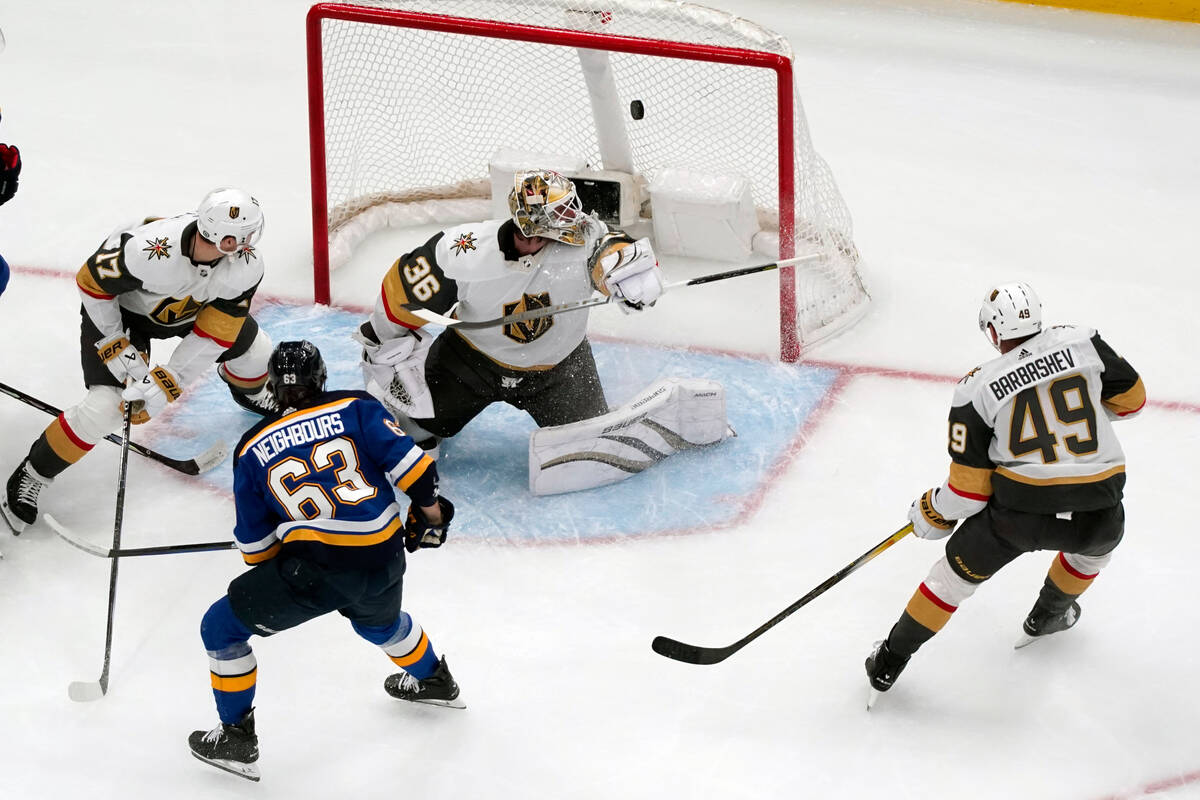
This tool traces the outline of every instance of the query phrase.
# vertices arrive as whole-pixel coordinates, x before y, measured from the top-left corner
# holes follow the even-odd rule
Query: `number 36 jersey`
[[[1137,372],[1090,328],[1065,325],[1046,329],[1009,352],[971,371],[958,382],[949,419],[949,453],[952,461],[947,486],[958,518],[977,512],[989,500],[1014,510],[1047,514],[1108,508],[1120,502],[1125,481],[1125,458],[1110,421],[1135,415],[1145,404],[1145,389]]]

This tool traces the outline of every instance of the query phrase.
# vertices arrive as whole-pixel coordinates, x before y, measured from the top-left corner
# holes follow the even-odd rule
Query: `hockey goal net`
[[[683,171],[700,187],[707,178],[740,180],[753,204],[753,248],[759,261],[819,253],[820,259],[780,270],[781,359],[794,362],[803,350],[854,323],[869,300],[859,275],[850,217],[827,165],[812,147],[803,110],[793,84],[791,47],[784,38],[748,21],[717,10],[671,0],[360,0],[312,5],[307,23],[316,302],[330,302],[329,276],[367,233],[381,226],[462,221],[496,216],[494,164],[499,150],[569,155],[584,169],[633,176],[635,220],[653,236],[654,183]]]

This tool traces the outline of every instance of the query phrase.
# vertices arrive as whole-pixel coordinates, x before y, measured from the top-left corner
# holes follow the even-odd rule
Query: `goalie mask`
[[[203,198],[197,210],[199,232],[204,239],[213,244],[226,256],[236,255],[252,249],[260,237],[265,223],[264,215],[257,200],[244,190],[230,187],[221,187],[210,192]],[[221,245],[225,237],[233,237],[236,243],[233,250],[225,250]]]
[[[296,407],[305,400],[318,395],[324,390],[327,374],[327,368],[317,347],[307,340],[281,342],[273,351],[268,363],[267,388],[281,408]]]
[[[514,189],[509,193],[509,208],[511,216],[519,231],[526,237],[541,237],[553,239],[569,245],[580,246],[585,244],[584,224],[587,218],[583,211],[573,181],[549,169],[516,173]]]
[[[1042,327],[1042,303],[1030,285],[1022,282],[999,284],[988,291],[979,311],[979,327],[996,349],[1000,349],[1000,342],[1031,336],[1040,332]]]

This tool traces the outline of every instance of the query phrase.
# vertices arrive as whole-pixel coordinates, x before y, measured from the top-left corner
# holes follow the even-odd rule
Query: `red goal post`
[[[781,360],[797,361],[804,349],[852,325],[865,310],[868,298],[860,277],[849,215],[828,168],[812,146],[794,82],[791,48],[779,35],[724,12],[673,0],[361,0],[355,3],[318,3],[307,15],[310,142],[315,301],[330,302],[330,273],[366,233],[384,226],[498,217],[488,165],[498,148],[577,156],[583,172],[602,170],[631,175],[639,193],[635,224],[653,236],[654,186],[682,168],[703,186],[709,178],[738,180],[753,203],[752,261],[821,252],[820,261],[779,270]]]

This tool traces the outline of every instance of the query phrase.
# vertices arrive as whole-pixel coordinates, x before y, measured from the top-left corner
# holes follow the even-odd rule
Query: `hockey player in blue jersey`
[[[439,496],[435,462],[405,435],[375,398],[362,391],[324,391],[326,367],[317,348],[308,341],[282,342],[269,357],[268,387],[283,411],[248,430],[234,452],[235,537],[244,559],[252,568],[230,582],[228,593],[208,609],[200,628],[209,659],[212,686],[221,723],[209,732],[195,730],[188,739],[192,753],[200,760],[253,781],[260,780],[253,702],[256,683],[256,660],[248,641],[252,635],[269,636],[335,610],[349,619],[355,632],[380,648],[402,671],[385,679],[385,692],[398,699],[462,708],[458,686],[419,624],[400,608],[406,551],[441,546],[454,513],[453,504]],[[406,520],[396,498],[401,491],[412,500]]]

